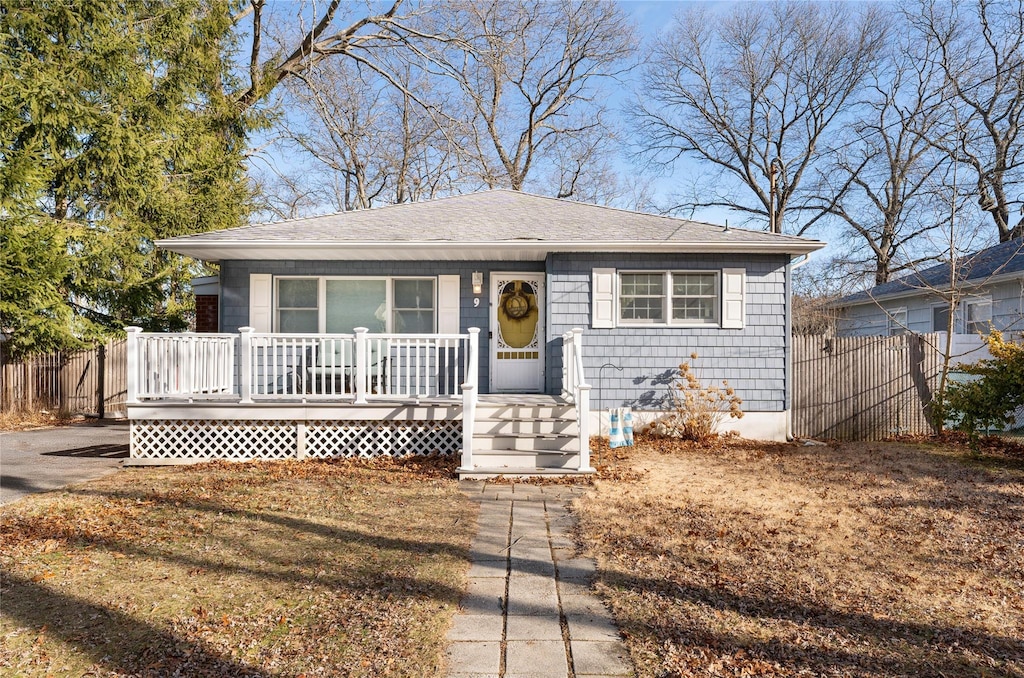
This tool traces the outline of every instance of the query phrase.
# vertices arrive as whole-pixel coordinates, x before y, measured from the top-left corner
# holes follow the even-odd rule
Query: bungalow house
[[[743,400],[744,419],[728,422],[743,435],[775,440],[787,437],[791,382],[789,326],[792,262],[824,245],[802,238],[725,227],[502,190],[495,190],[416,203],[248,226],[159,241],[159,247],[220,265],[219,281],[203,280],[204,314],[218,318],[217,333],[168,335],[128,331],[132,463],[179,463],[212,458],[263,458],[362,455],[410,451],[462,454],[461,474],[590,472],[589,439],[608,408],[628,406],[651,418],[671,408],[669,387],[679,363],[696,351],[699,376],[708,384],[727,378]]]
[[[947,331],[950,314],[949,292],[951,288],[951,267],[949,263],[941,263],[864,291],[846,296],[831,304],[837,311],[837,336],[895,335],[910,332],[918,334]],[[1018,338],[1024,331],[1024,238],[1018,238],[962,257],[957,263],[957,274],[954,279],[963,297],[954,312],[953,325],[955,334],[976,337],[995,328]]]

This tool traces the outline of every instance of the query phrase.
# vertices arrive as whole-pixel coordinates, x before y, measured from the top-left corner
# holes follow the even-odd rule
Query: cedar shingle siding
[[[693,351],[698,352],[697,372],[707,386],[726,378],[744,400],[743,410],[770,412],[785,410],[786,396],[785,370],[786,358],[785,268],[788,257],[778,255],[741,257],[721,255],[551,254],[548,259],[550,301],[548,335],[554,339],[573,327],[584,327],[585,370],[592,386],[592,405],[597,409],[626,405],[645,410],[668,408],[668,386],[676,366]],[[745,268],[747,274],[746,321],[744,329],[645,327],[590,328],[590,299],[591,269],[596,267],[636,270],[720,270],[724,268]],[[560,343],[549,341],[548,388],[552,393],[558,389],[561,371]],[[623,368],[622,373],[612,368],[598,369],[607,362]]]
[[[557,394],[561,386],[561,334],[577,326],[584,329],[585,364],[595,409],[626,405],[645,410],[668,408],[668,387],[674,368],[694,350],[699,354],[698,373],[707,385],[727,378],[744,400],[744,411],[778,412],[786,408],[786,255],[644,254],[549,254],[545,262],[479,261],[452,262],[446,261],[222,261],[222,331],[233,332],[248,323],[249,273],[270,273],[274,275],[347,276],[435,276],[441,274],[458,274],[461,278],[461,329],[480,327],[480,385],[486,393],[489,362],[489,275],[491,271],[547,272],[547,346],[545,383],[548,393]],[[594,267],[639,270],[698,270],[719,271],[724,268],[746,268],[746,323],[743,329],[646,327],[621,327],[613,329],[591,329],[590,278]],[[479,307],[474,307],[471,280],[472,271],[485,272],[485,284]],[[606,362],[622,367],[622,372],[609,368],[598,370]]]

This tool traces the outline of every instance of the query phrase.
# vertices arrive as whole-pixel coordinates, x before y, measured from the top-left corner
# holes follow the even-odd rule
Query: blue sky
[[[642,46],[670,24],[674,14],[692,3],[664,0],[620,0],[620,6],[636,21]],[[690,179],[704,169],[697,163],[683,159],[676,162],[671,171],[651,178],[656,204],[668,205],[677,187],[690,186]],[[259,158],[254,159],[254,168],[257,173],[264,171],[270,165],[285,173],[302,172],[308,160],[287,154],[279,147],[272,147],[263,152]],[[609,104],[618,113],[623,113],[628,105],[640,69],[636,69],[623,79],[623,84],[611,93]],[[728,219],[734,226],[741,225],[743,215],[730,213],[726,210],[716,208],[703,210],[694,214],[693,218],[714,223],[725,223]],[[630,176],[638,171],[624,153],[618,160],[616,169],[624,176]],[[286,14],[293,5],[288,2],[270,3],[272,11]],[[735,3],[725,2],[711,3],[724,9]],[[257,147],[265,143],[265,139],[256,138],[253,144]],[[761,224],[751,222],[742,225],[751,228],[758,228]],[[628,127],[628,122],[622,117],[622,124]],[[643,46],[639,58],[643,61]],[[736,190],[748,190],[739,185]],[[314,165],[309,165],[311,172]]]

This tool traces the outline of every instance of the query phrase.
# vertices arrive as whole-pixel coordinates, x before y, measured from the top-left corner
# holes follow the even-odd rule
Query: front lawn
[[[971,457],[965,449],[905,443],[847,444],[828,447],[738,443],[715,450],[698,450],[684,444],[645,440],[635,449],[627,464],[645,471],[639,479],[597,483],[594,491],[577,501],[579,541],[599,560],[599,591],[614,611],[641,676],[1024,676],[1024,462],[1006,455]]]
[[[0,673],[7,675],[90,675],[201,676],[434,675],[439,671],[446,629],[463,587],[474,520],[473,505],[460,494],[448,468],[438,461],[343,463],[306,461],[129,470],[61,492],[35,496],[0,508],[2,582],[0,616]]]

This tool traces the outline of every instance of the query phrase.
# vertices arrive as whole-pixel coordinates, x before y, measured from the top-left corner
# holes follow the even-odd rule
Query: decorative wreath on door
[[[522,292],[521,288],[517,285],[513,292],[506,297],[502,304],[502,308],[506,315],[511,319],[518,320],[523,318],[530,312],[530,299]]]

